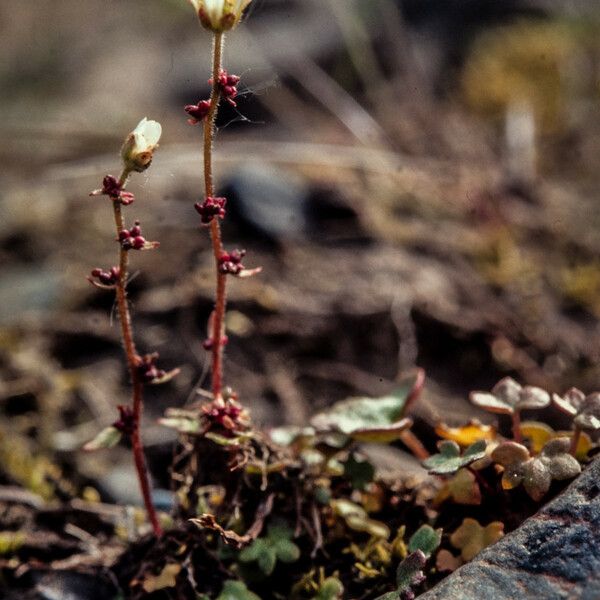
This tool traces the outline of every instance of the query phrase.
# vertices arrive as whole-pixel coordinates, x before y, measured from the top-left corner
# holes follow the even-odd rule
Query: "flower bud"
[[[121,154],[125,167],[130,171],[142,172],[150,166],[153,156],[153,152],[157,147],[162,131],[161,125],[157,122],[144,117],[126,139],[121,150]]]
[[[240,22],[244,9],[250,4],[251,0],[189,0],[197,13],[201,23],[205,28],[213,31],[219,33],[231,30]]]

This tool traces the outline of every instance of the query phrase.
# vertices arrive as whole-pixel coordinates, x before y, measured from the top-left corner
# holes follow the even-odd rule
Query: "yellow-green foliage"
[[[20,435],[12,432],[9,436],[5,430],[0,430],[0,462],[3,470],[17,483],[46,499],[52,499],[54,495],[54,485],[50,482],[59,478],[60,474],[57,467],[44,457],[32,454],[30,445],[27,439]]]
[[[25,540],[25,536],[22,532],[5,531],[0,533],[0,556],[7,557],[5,556],[10,556],[17,552],[24,542]]]
[[[596,315],[600,316],[600,263],[581,264],[571,268],[566,268],[561,271],[560,276],[560,282],[564,295],[571,300],[587,308]]]
[[[508,26],[500,27],[483,34],[474,45],[463,74],[463,91],[468,104],[476,110],[491,116],[502,116],[508,106],[525,102],[532,107],[539,124],[546,130],[556,129],[563,120],[565,100],[572,84],[572,67],[578,57],[576,30],[561,23],[524,21]]]

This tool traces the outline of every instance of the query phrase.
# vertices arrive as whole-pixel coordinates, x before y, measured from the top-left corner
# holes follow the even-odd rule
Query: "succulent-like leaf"
[[[422,387],[423,373],[420,369],[415,376],[408,379],[394,392],[388,396],[380,398],[352,398],[334,404],[330,409],[314,416],[311,421],[312,426],[319,432],[340,432],[357,440],[364,441],[385,443],[398,439],[403,431],[412,425],[412,421],[404,416],[407,406],[418,393]]]
[[[548,425],[544,423],[535,421],[525,421],[521,423],[520,430],[523,437],[529,440],[529,444],[530,451],[534,454],[538,454],[547,442],[555,436],[554,430]]]
[[[470,505],[480,505],[482,497],[480,488],[475,476],[470,470],[462,468],[454,476],[449,479],[447,483],[448,489],[448,494],[457,504]]]
[[[416,550],[407,556],[399,565],[396,574],[396,581],[399,592],[404,592],[408,590],[412,587],[418,585],[424,581],[425,577],[422,571],[426,563],[427,558],[422,551]]]
[[[425,524],[420,527],[411,537],[408,544],[408,551],[412,553],[418,550],[422,551],[425,556],[428,557],[437,549],[441,541],[442,529],[437,529]]]
[[[442,423],[436,427],[435,432],[440,438],[453,441],[457,443],[462,447],[467,447],[479,440],[494,441],[497,435],[495,427],[483,424],[477,420],[471,420],[466,426],[452,428]]]
[[[574,424],[581,429],[593,432],[600,430],[600,393],[596,392],[587,396],[574,420]]]
[[[445,440],[438,443],[439,453],[430,457],[423,462],[423,465],[432,473],[440,475],[449,475],[457,472],[460,468],[465,467],[472,463],[485,457],[485,451],[487,443],[485,440],[480,440],[470,445],[461,456],[459,445],[455,442],[450,440]]]
[[[396,578],[397,590],[378,597],[376,600],[411,600],[415,597],[411,587],[419,585],[425,580],[425,576],[422,570],[426,564],[427,558],[419,549],[408,556],[399,564],[396,574]]]
[[[581,472],[581,467],[578,461],[569,454],[570,440],[566,438],[558,438],[548,441],[537,457],[531,457],[526,447],[514,442],[505,442],[499,445],[492,453],[492,459],[496,462],[505,467],[502,483],[504,489],[511,489],[523,483],[525,490],[534,500],[538,501],[548,492],[552,479],[561,480],[573,477]]]
[[[533,386],[527,386],[523,387],[510,377],[505,377],[496,384],[490,393],[478,391],[470,393],[470,399],[473,404],[490,412],[505,414],[512,414],[516,411],[538,409],[544,408],[550,404],[550,395],[543,389]]]
[[[461,566],[463,563],[460,556],[455,556],[449,551],[445,549],[441,549],[437,554],[436,559],[436,569],[440,572],[452,572]]]
[[[453,546],[461,551],[462,558],[466,561],[470,560],[483,549],[500,539],[504,534],[504,525],[500,522],[492,522],[485,527],[481,526],[477,520],[470,518],[465,518],[459,528],[450,536],[450,541]]]
[[[230,580],[224,582],[223,588],[216,600],[261,600],[259,596],[248,590],[246,586],[242,581]]]
[[[544,423],[535,421],[525,421],[521,423],[521,432],[524,438],[529,440],[530,451],[534,454],[539,454],[544,446],[552,439],[564,437],[572,438],[574,431],[555,431],[548,425]],[[581,431],[576,451],[576,459],[583,460],[593,445],[591,438],[587,433]]]
[[[553,394],[552,399],[555,406],[565,413],[571,416],[575,416],[581,408],[585,399],[585,394],[580,390],[576,388],[570,388],[562,397],[557,394]]]
[[[83,451],[95,451],[95,450],[111,448],[118,444],[122,437],[122,433],[115,426],[109,426],[100,431],[95,438],[87,443],[83,447]]]

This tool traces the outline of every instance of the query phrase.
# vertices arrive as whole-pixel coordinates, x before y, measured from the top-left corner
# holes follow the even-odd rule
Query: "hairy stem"
[[[162,531],[154,505],[152,501],[148,470],[145,458],[140,431],[140,427],[143,408],[143,383],[140,379],[138,368],[138,357],[133,337],[132,323],[127,300],[127,292],[126,287],[128,263],[128,252],[120,245],[119,266],[119,277],[116,287],[116,294],[118,311],[123,343],[132,386],[132,393],[134,425],[131,437],[132,449],[141,492],[145,506],[155,534],[161,537]],[[113,202],[114,217],[117,235],[124,229],[124,223],[121,204],[118,200]],[[120,184],[124,185],[129,175],[128,171],[124,170],[119,179]]]
[[[216,216],[210,223],[210,232],[216,268],[216,292],[215,305],[210,335],[212,339],[212,391],[215,399],[220,398],[222,389],[223,325],[226,306],[226,275],[219,272],[219,260],[223,252],[223,246],[219,221]],[[215,33],[213,43],[212,89],[210,99],[210,108],[204,123],[204,167],[205,193],[206,197],[213,197],[215,193],[212,168],[212,153],[215,130],[215,124],[220,98],[220,90],[218,80],[221,67],[224,37],[222,33]]]

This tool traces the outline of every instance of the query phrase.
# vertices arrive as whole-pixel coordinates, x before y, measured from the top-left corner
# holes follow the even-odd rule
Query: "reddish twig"
[[[226,306],[226,275],[219,270],[219,263],[223,250],[219,220],[215,217],[210,224],[210,232],[216,268],[216,294],[211,333],[212,339],[212,391],[215,399],[221,397],[222,377],[223,337],[222,333]],[[213,42],[212,88],[210,99],[210,107],[204,122],[204,165],[205,195],[208,199],[214,196],[214,187],[212,167],[212,153],[215,129],[215,124],[221,93],[219,82],[219,74],[221,70],[221,66],[224,36],[222,32],[215,32]]]
[[[161,537],[162,531],[152,499],[148,470],[142,444],[140,429],[143,407],[143,383],[140,378],[139,367],[140,358],[137,353],[133,337],[131,318],[128,305],[126,287],[128,263],[128,251],[120,243],[119,276],[115,286],[119,319],[121,326],[122,339],[132,386],[133,414],[133,429],[130,435],[134,460],[144,504],[155,534]],[[113,199],[113,207],[117,236],[124,230],[124,222],[122,214],[121,201]],[[129,173],[126,168],[121,175],[119,182],[121,186],[125,185]]]

